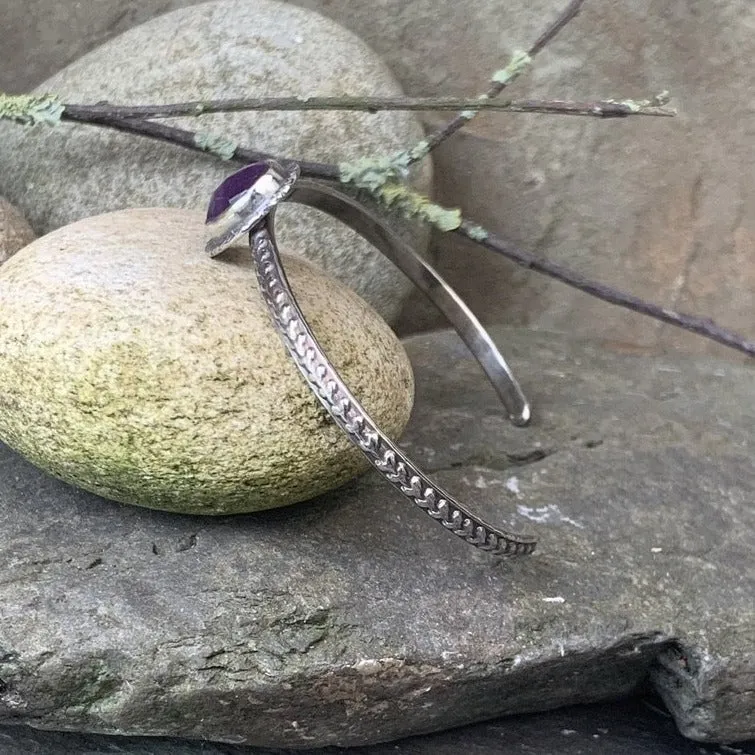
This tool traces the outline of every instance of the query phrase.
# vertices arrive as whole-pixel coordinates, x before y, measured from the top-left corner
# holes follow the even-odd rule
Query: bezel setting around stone
[[[214,191],[209,202],[206,219],[206,224],[212,234],[204,248],[212,258],[234,243],[239,236],[250,231],[268,215],[270,211],[290,193],[300,173],[298,165],[292,163],[285,166],[273,160],[266,160],[251,164],[228,176]]]

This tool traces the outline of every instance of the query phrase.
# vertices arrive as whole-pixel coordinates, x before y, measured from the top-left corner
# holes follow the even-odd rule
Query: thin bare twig
[[[197,132],[152,121],[133,118],[129,119],[104,116],[95,116],[84,113],[70,113],[65,110],[60,118],[64,120],[98,126],[152,138],[199,152],[213,152],[202,146]],[[339,175],[338,167],[330,164],[300,160],[295,160],[305,176],[328,180],[337,180]],[[232,149],[226,158],[239,162],[248,163],[276,157],[269,154],[238,145],[230,145]]]
[[[584,0],[572,0],[552,25],[547,28],[530,48],[527,53],[532,57],[536,55],[550,43],[560,31],[578,15]]]
[[[413,164],[419,161],[467,124],[476,114],[475,109],[461,111],[451,120],[428,137],[425,141],[425,149],[414,151],[409,164]],[[545,30],[527,52],[528,58],[533,58],[546,47],[565,26],[578,15],[584,0],[572,0],[569,4],[553,23]],[[517,77],[518,72],[513,75],[499,80],[494,80],[487,91],[480,99],[484,100],[496,98]]]
[[[484,109],[499,110],[494,105],[502,104],[501,110],[505,112],[532,113],[587,116],[606,118],[623,117],[635,115],[670,117],[677,115],[676,109],[664,107],[666,100],[662,93],[650,100],[608,100],[586,101],[554,100],[512,100],[501,102],[496,101],[489,103],[489,107]]]
[[[580,273],[571,269],[518,248],[511,243],[467,220],[463,220],[454,233],[487,249],[503,256],[521,266],[551,277],[583,292],[607,302],[676,326],[722,344],[751,356],[755,356],[755,342],[747,339],[715,323],[712,319],[678,312],[644,300],[631,294],[623,292],[605,284],[591,280]]]
[[[89,117],[131,119],[164,118],[201,115],[225,112],[338,110],[372,112],[389,111],[437,111],[467,109],[471,108],[504,112],[525,113],[544,113],[607,117],[618,117],[635,115],[672,116],[676,114],[674,110],[662,106],[667,101],[660,95],[650,100],[610,99],[591,101],[546,100],[528,99],[498,101],[449,97],[262,97],[196,101],[159,105],[128,106],[100,103],[96,105],[65,104],[63,112],[75,119]]]

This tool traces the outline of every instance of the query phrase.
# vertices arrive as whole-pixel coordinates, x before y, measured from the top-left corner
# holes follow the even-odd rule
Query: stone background
[[[23,726],[0,726],[0,755],[70,755],[75,752],[90,755],[431,755],[524,755],[755,755],[755,743],[738,743],[735,747],[708,745],[683,739],[654,699],[642,699],[574,707],[543,713],[502,719],[432,735],[414,737],[395,743],[358,748],[323,748],[315,750],[275,750],[212,743],[160,738],[122,737],[116,738],[102,735],[39,731]]]
[[[755,4],[750,0],[636,0],[632,3],[587,1],[584,10],[511,91],[514,96],[644,97],[669,88],[681,113],[676,120],[637,119],[605,121],[549,116],[483,116],[439,150],[435,158],[437,198],[526,247],[599,279],[670,306],[704,314],[753,338],[755,219],[755,70]],[[490,72],[500,68],[514,48],[527,46],[567,0],[482,0],[466,4],[426,0],[296,0],[344,24],[371,44],[384,58],[409,94],[473,94],[483,90]],[[674,350],[738,359],[736,354],[703,340],[613,308],[449,238],[434,240],[442,271],[486,321],[595,337],[611,350],[645,354]],[[98,44],[156,15],[192,3],[188,0],[1,0],[0,91],[26,91]],[[684,742],[639,729],[625,733],[617,709],[609,709],[602,725],[594,711],[582,722],[577,711],[559,711],[544,719],[514,719],[442,735],[443,739],[384,746],[386,752],[457,751],[460,743],[476,752],[500,752],[504,738],[514,751],[645,753],[750,753],[753,743],[729,747]],[[407,304],[400,326],[403,333],[441,326],[437,314],[418,295]],[[0,753],[33,752],[39,734],[5,727],[0,731]],[[105,739],[86,743],[94,751],[115,751],[120,745]],[[39,752],[78,745],[42,738]],[[425,125],[437,124],[442,118],[426,114]],[[640,721],[637,710],[629,710],[628,722]]]
[[[605,121],[553,116],[485,115],[437,152],[437,196],[442,202],[460,205],[472,217],[527,247],[600,279],[671,306],[707,315],[752,337],[755,281],[755,149],[755,69],[755,4],[748,0],[637,0],[631,3],[588,1],[578,19],[539,57],[534,70],[511,89],[518,96],[644,97],[669,88],[681,113],[677,119]],[[502,66],[512,48],[528,46],[566,0],[484,0],[466,4],[426,0],[302,0],[299,4],[321,11],[360,35],[382,54],[409,94],[473,94],[483,90],[489,74]],[[737,358],[722,347],[609,306],[452,239],[436,239],[442,271],[487,321],[598,336],[619,348],[654,353],[670,347]],[[70,0],[4,0],[0,12],[4,51],[0,64],[0,89],[20,92],[32,87],[99,43],[157,14],[188,4],[183,0],[100,0],[95,3]],[[405,308],[401,328],[404,333],[440,326],[439,316],[417,295]],[[428,113],[426,124],[439,120]]]

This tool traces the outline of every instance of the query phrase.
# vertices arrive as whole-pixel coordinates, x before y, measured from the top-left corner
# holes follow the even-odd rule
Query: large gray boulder
[[[65,67],[38,87],[37,91],[57,93],[65,102],[92,103],[104,100],[121,104],[147,104],[266,95],[398,95],[402,90],[384,63],[363,41],[338,24],[314,12],[274,0],[219,0],[171,12],[126,32]],[[28,129],[0,122],[0,189],[25,212],[33,227],[41,234],[82,218],[122,208],[159,206],[204,209],[215,186],[238,165],[143,138],[76,124]],[[412,113],[270,112],[221,114],[170,121],[193,130],[212,133],[274,155],[332,162],[388,153],[414,145],[424,134]],[[337,221],[308,208],[287,207],[279,213],[281,249],[313,259],[360,294],[388,320],[394,320],[412,285],[368,243]],[[427,231],[416,228],[406,234],[418,247],[427,246]],[[416,179],[422,191],[430,191],[431,169],[426,165]]]
[[[0,438],[41,467],[64,480],[114,500],[184,513],[215,515],[254,511],[303,501],[339,486],[367,468],[366,459],[328,418],[286,352],[256,285],[248,248],[234,248],[215,261],[205,254],[203,215],[197,211],[169,209],[131,209],[85,219],[39,238],[0,268]],[[393,437],[399,437],[409,418],[413,400],[413,372],[402,346],[387,324],[357,295],[300,258],[289,257],[286,267],[314,332],[348,384]]]
[[[0,265],[19,250],[35,239],[35,234],[22,214],[9,202],[4,198],[0,196]]]
[[[688,737],[729,742],[755,735],[753,573],[755,474],[752,463],[755,401],[752,369],[720,361],[623,355],[557,334],[496,330],[535,405],[533,426],[514,430],[458,339],[448,332],[407,341],[417,378],[419,403],[403,444],[437,479],[491,520],[539,530],[542,542],[533,557],[500,562],[452,537],[372,474],[315,503],[279,511],[212,521],[108,504],[45,476],[9,451],[3,451],[0,502],[4,539],[0,593],[0,718],[50,728],[150,735],[164,734],[270,746],[350,745],[388,740],[506,714],[616,697],[632,691],[650,675]]]

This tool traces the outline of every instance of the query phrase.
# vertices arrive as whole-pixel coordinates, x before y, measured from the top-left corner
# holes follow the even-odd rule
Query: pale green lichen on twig
[[[350,184],[358,188],[367,190],[375,195],[386,183],[400,180],[406,177],[408,168],[409,151],[403,151],[392,155],[382,155],[375,157],[365,157],[349,162],[339,163],[339,180],[343,183]]]
[[[409,151],[397,155],[372,158],[363,158],[339,165],[339,180],[343,183],[368,192],[373,197],[386,207],[398,212],[405,217],[420,219],[445,232],[458,229],[462,221],[461,210],[442,207],[401,181],[406,176]]]
[[[507,86],[526,70],[532,62],[531,56],[525,51],[518,50],[513,53],[510,61],[506,67],[495,72],[491,78],[492,82],[503,86]]]
[[[520,75],[532,62],[531,56],[526,52],[518,50],[514,52],[507,66],[493,74],[492,83],[498,88],[503,89]],[[411,148],[397,153],[393,159],[396,167],[403,167],[405,171],[410,166],[424,159],[436,145],[430,140],[424,139]],[[475,109],[464,109],[457,116],[464,121],[470,121],[479,113]],[[489,92],[479,95],[478,100],[483,101],[490,99]]]
[[[661,107],[669,103],[671,99],[671,95],[668,90],[664,90],[657,94],[651,99],[649,104],[652,106]]]
[[[367,157],[339,164],[340,180],[345,183],[350,183],[360,188],[375,191],[388,182],[403,181],[408,177],[410,166],[421,160],[429,153],[430,145],[427,140],[422,140],[409,149],[401,150],[390,155],[380,155],[376,157]]]
[[[633,113],[638,113],[649,110],[651,111],[655,108],[660,108],[668,104],[671,98],[670,93],[666,89],[649,99],[639,100],[630,99],[618,100],[611,99],[604,101],[606,102],[623,106]],[[672,111],[668,114],[675,114],[676,111]]]
[[[429,153],[431,149],[431,145],[428,141],[423,139],[412,147],[408,149],[399,151],[389,158],[389,160],[397,176],[406,176],[411,165],[424,159]]]
[[[231,160],[233,158],[238,146],[235,142],[219,136],[204,132],[197,132],[194,136],[194,142],[196,146],[205,151],[215,155],[225,161]]]
[[[345,183],[350,183],[360,188],[367,189],[373,193],[388,182],[402,181],[408,176],[410,167],[414,164],[424,159],[429,153],[432,147],[429,141],[421,140],[412,147],[392,154],[373,157],[361,158],[354,161],[339,164],[340,180]]]
[[[457,208],[446,208],[433,202],[429,198],[414,190],[405,184],[396,182],[384,184],[377,193],[373,195],[387,207],[397,211],[405,217],[411,219],[415,218],[423,220],[442,231],[447,232],[455,230],[460,227],[462,220],[461,211]]]
[[[0,93],[0,120],[10,120],[23,125],[35,125],[39,123],[54,125],[60,122],[65,108],[57,96],[48,94],[40,95],[11,95]]]
[[[479,225],[473,224],[468,224],[467,231],[467,235],[472,239],[478,242],[482,242],[486,240],[489,236],[489,232],[483,227]]]

